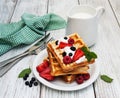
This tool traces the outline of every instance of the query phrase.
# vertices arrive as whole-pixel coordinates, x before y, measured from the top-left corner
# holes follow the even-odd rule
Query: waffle
[[[76,79],[76,75],[74,74],[68,74],[70,75],[66,75],[61,78],[67,83],[71,83],[72,82]]]
[[[72,71],[66,72],[63,71],[60,65],[57,61],[53,54],[48,50],[50,49],[47,49],[48,54],[49,58],[50,65],[51,69],[51,75],[54,76],[64,76],[65,78],[65,75],[69,75],[72,74],[70,75],[79,74],[84,74],[88,73],[89,66],[88,65],[84,65],[79,67]],[[70,77],[71,76],[67,77],[70,78]],[[67,78],[66,79],[67,81]],[[68,78],[68,80],[69,80],[69,79]]]
[[[66,65],[63,61],[63,52],[65,51],[63,47],[63,49],[59,48],[59,46],[58,42],[60,43],[61,40],[57,40],[57,41],[52,41],[47,44],[47,46],[48,50],[52,53],[54,57],[57,61],[58,63],[55,64],[53,64],[55,65],[51,67],[56,67],[55,68],[53,68],[52,68],[54,73],[56,74],[58,73],[56,73],[55,73],[54,69],[56,68],[57,71],[58,72],[59,72],[58,75],[59,74],[61,73],[59,71],[62,71],[60,70],[64,71],[62,72],[61,75],[63,75],[63,73],[64,72],[67,73],[65,72],[71,73],[69,72],[75,70],[76,69],[77,71],[79,67],[82,67],[84,68],[84,70],[88,68],[86,67],[88,66],[84,67],[83,66],[90,64],[91,64],[96,60],[92,59],[89,63],[87,60],[88,59],[85,59],[82,61],[78,63],[74,62],[67,64]],[[85,43],[83,41],[79,36],[77,33],[74,33],[72,34],[68,36],[67,35],[67,39],[74,39],[74,43],[73,46],[77,49],[79,49],[83,47],[86,47]],[[60,68],[61,67],[61,69],[59,68],[57,69],[56,65],[57,67],[58,65],[57,64],[59,63]],[[76,75],[76,72],[74,71],[75,73]],[[81,68],[80,69],[81,71]],[[73,72],[72,73],[73,75]]]

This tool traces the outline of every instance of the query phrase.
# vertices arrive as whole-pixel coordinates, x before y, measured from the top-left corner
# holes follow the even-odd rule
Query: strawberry
[[[77,49],[75,52],[75,53],[72,60],[73,60],[73,62],[77,60],[84,55],[84,53],[81,49]]]
[[[44,61],[44,62],[37,66],[36,69],[39,73],[40,73],[46,69],[49,65],[49,62],[48,61]]]
[[[44,67],[48,67],[49,66],[49,62],[46,60],[44,60],[43,63],[44,63]]]
[[[50,70],[51,71],[50,67],[48,67],[42,71],[41,74],[50,74]]]
[[[45,73],[47,74],[42,73],[38,74],[43,78],[49,81],[50,81],[54,80],[54,76],[50,75],[52,74]]]
[[[62,49],[63,48],[67,46],[71,46],[73,45],[68,43],[62,42],[60,42],[59,47],[60,48]]]
[[[44,63],[42,63],[36,67],[37,72],[41,73],[45,68],[44,65]]]

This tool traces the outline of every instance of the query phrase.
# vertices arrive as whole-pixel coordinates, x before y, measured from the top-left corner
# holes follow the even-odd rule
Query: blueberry
[[[29,76],[30,75],[26,73],[24,77],[23,76],[23,80],[27,80],[27,79]]]
[[[29,85],[29,81],[27,81],[26,80],[25,85]]]
[[[33,81],[31,79],[30,84],[33,84]]]
[[[63,57],[66,56],[66,52],[63,52],[62,55]]]
[[[69,56],[72,56],[74,54],[70,53],[69,52]]]
[[[38,82],[34,82],[34,86],[37,86],[38,84]]]
[[[36,80],[35,77],[32,77],[31,80],[32,81],[34,82]]]
[[[63,38],[66,40],[69,38],[65,37]]]
[[[58,45],[58,40],[54,43],[57,45]]]
[[[32,87],[32,84],[30,82],[29,87]]]
[[[26,72],[25,77],[29,77],[29,73],[28,75]]]
[[[69,48],[73,51],[77,50],[76,49],[76,48],[72,46],[72,47]]]
[[[23,77],[23,80],[27,80],[27,77]]]

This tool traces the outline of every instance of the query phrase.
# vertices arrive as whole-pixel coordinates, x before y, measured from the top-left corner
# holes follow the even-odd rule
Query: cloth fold
[[[59,16],[52,13],[44,15],[45,16],[37,16],[30,14],[25,13],[21,16],[21,20],[20,21],[8,24],[0,24],[0,55],[4,54],[5,53],[11,49],[17,46],[22,45],[27,45],[31,44],[43,36],[44,36],[45,33],[43,32],[47,31],[61,29],[66,27],[66,21],[62,18]]]

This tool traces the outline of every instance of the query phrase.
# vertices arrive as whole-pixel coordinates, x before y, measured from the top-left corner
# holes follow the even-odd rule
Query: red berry
[[[60,48],[62,49],[63,48],[67,46],[72,46],[72,45],[64,42],[60,42],[59,47]]]
[[[69,37],[68,43],[70,44],[74,44],[74,39],[70,38]]]
[[[46,60],[42,63],[44,63],[44,67],[48,67],[49,66],[49,62]]]
[[[90,74],[88,73],[86,74],[84,74],[82,75],[84,80],[88,80],[90,78]]]
[[[52,74],[45,73],[47,74],[42,73],[38,74],[43,78],[49,81],[50,81],[54,80],[54,76],[50,75]]]
[[[44,71],[45,68],[43,63],[42,63],[36,67],[37,72],[42,73],[40,72]]]
[[[51,70],[50,67],[48,67],[42,71],[41,74],[50,74]]]
[[[75,52],[75,53],[72,60],[73,60],[73,62],[77,60],[84,55],[84,53],[81,49],[77,49]]]
[[[49,65],[49,62],[47,61],[42,62],[44,63],[39,64],[36,68],[36,70],[40,73],[46,69]]]
[[[72,62],[72,58],[71,60],[70,56],[64,56],[63,61],[65,64],[68,64]]]
[[[76,79],[76,81],[78,84],[82,84],[84,81],[84,80],[82,76],[83,75],[78,75]]]

